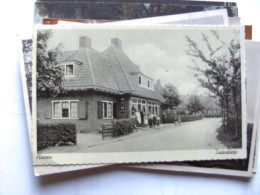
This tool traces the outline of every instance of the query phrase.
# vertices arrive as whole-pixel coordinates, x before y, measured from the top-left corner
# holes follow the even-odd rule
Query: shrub
[[[113,121],[113,125],[115,130],[115,134],[116,136],[121,135],[129,134],[129,133],[133,132],[134,126],[134,124],[132,120],[130,119],[122,119],[120,120],[115,120]]]
[[[205,114],[204,117],[207,118],[220,118],[223,116],[220,114]]]
[[[186,122],[191,121],[200,120],[204,117],[201,115],[196,115],[198,116],[192,115],[180,115],[181,119],[181,122]],[[175,117],[176,119],[177,115],[167,115],[166,118],[166,123],[174,123],[176,122]]]
[[[40,150],[45,148],[49,146],[62,145],[66,145],[70,143],[76,144],[76,130],[75,125],[71,124],[38,124],[37,127],[37,149]]]

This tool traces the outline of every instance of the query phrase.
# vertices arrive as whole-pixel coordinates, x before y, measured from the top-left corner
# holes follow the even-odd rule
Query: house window
[[[132,115],[134,115],[135,111],[140,110],[138,111],[143,111],[145,114],[146,110],[146,100],[137,98],[132,98]]]
[[[78,116],[78,102],[71,102],[70,105],[70,114],[71,118],[77,118]]]
[[[68,118],[69,116],[69,103],[67,102],[62,102],[62,118]]]
[[[53,118],[60,118],[61,114],[61,103],[59,102],[54,102],[53,105]]]
[[[74,101],[68,100],[63,100],[59,101],[53,101],[52,104],[52,118],[63,119],[78,118],[78,100],[72,100]]]
[[[149,78],[143,75],[139,75],[138,78],[139,78],[138,80],[139,86],[150,90],[154,90],[154,87],[153,80],[152,80]]]
[[[107,101],[102,101],[102,109],[103,115],[102,115],[104,119],[109,119],[113,118],[113,102]]]
[[[137,98],[132,98],[131,101],[132,101],[131,105],[132,109],[132,114],[133,116],[135,112],[139,109],[139,111],[144,111],[142,112],[146,115],[151,114],[157,115],[158,117],[159,113],[160,107],[158,102],[150,100],[148,100]]]
[[[70,65],[65,65],[65,76],[73,76],[74,74],[74,69],[72,68],[74,68],[72,64],[68,64]]]

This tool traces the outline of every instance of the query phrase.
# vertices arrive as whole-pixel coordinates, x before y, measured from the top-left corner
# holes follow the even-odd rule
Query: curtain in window
[[[70,105],[70,117],[73,118],[77,118],[78,116],[77,117],[78,113],[78,103],[76,102],[71,102]]]
[[[61,107],[60,102],[54,102],[54,106],[53,104],[54,108],[54,117],[56,118],[60,118],[61,116]]]
[[[67,102],[62,102],[62,117],[69,117],[69,103]]]
[[[73,75],[73,65],[67,65],[66,68],[66,75]]]
[[[108,118],[112,118],[112,103],[107,103],[107,116]]]
[[[104,102],[102,103],[103,107],[103,118],[107,118],[107,102]]]

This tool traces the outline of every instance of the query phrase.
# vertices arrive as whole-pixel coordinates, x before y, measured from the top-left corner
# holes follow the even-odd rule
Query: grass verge
[[[223,128],[221,127],[220,126],[217,130],[218,136],[217,134],[217,139],[225,145],[226,147],[231,148],[241,148],[242,146],[242,138],[235,135],[234,134],[233,132],[229,132],[223,131]]]

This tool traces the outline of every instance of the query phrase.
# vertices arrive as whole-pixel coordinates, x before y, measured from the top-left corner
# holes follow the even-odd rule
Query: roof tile
[[[58,62],[76,61],[81,63],[75,67],[75,74],[73,77],[65,78],[64,83],[65,88],[71,90],[86,89],[90,89],[103,90],[121,94],[122,93],[129,93],[134,95],[148,98],[157,100],[164,101],[163,97],[156,91],[147,89],[139,86],[138,82],[131,73],[138,73],[142,74],[138,66],[131,61],[131,60],[124,52],[121,48],[117,48],[112,45],[107,48],[103,53],[101,53],[93,49],[87,48],[81,48],[75,51],[64,51],[58,58]]]

